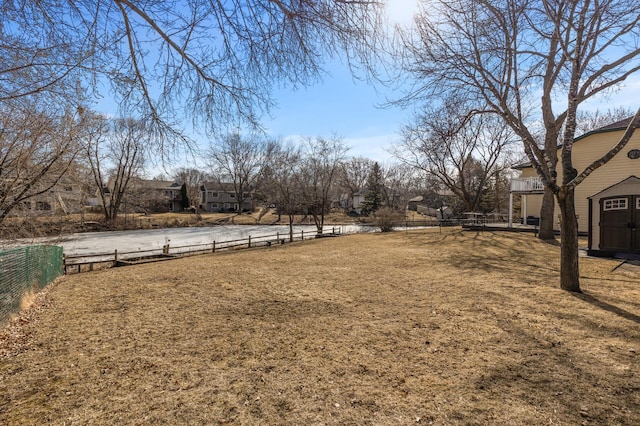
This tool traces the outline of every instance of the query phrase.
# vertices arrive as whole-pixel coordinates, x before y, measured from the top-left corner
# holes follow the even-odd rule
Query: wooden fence
[[[131,251],[119,251],[100,253],[93,253],[81,255],[64,255],[64,273],[68,274],[86,272],[100,269],[166,260],[187,256],[209,253],[214,253],[218,251],[233,250],[258,247],[266,247],[284,244],[288,242],[301,241],[318,237],[315,231],[311,232],[302,230],[292,233],[278,233],[270,235],[263,235],[256,237],[249,236],[243,239],[223,241],[213,241],[209,243],[179,246],[171,246],[167,244],[160,248]],[[333,227],[330,232],[325,231],[321,236],[325,237],[341,235],[341,229]]]

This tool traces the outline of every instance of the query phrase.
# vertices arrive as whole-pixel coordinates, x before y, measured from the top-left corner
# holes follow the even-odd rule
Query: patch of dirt
[[[454,228],[382,234],[363,234],[236,252],[226,252],[69,276],[49,291],[46,300],[28,321],[15,323],[22,338],[0,358],[0,424],[317,424],[332,425],[487,424],[640,425],[640,277],[613,271],[618,262],[604,259],[580,258],[584,294],[574,295],[558,289],[559,248],[539,241],[529,234],[462,232]]]

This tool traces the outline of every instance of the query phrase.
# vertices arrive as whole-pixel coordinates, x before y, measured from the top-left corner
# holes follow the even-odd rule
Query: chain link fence
[[[19,312],[23,298],[31,294],[35,294],[61,275],[63,271],[63,247],[44,245],[33,245],[0,251],[0,326],[5,325],[14,313]]]

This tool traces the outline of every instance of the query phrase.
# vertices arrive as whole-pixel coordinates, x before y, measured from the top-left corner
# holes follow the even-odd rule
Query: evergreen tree
[[[366,215],[376,212],[383,204],[383,182],[382,171],[378,163],[375,162],[369,175],[367,181],[367,191],[368,191],[362,204],[362,213]]]
[[[190,206],[190,200],[189,200],[187,188],[186,183],[182,183],[184,184],[181,187],[181,204],[183,208],[184,209],[188,209]]]

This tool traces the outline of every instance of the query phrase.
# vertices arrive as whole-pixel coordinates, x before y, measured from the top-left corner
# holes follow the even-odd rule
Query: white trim
[[[624,198],[615,198],[603,200],[603,205],[602,207],[603,211],[624,210],[628,210],[628,200],[625,196]]]

